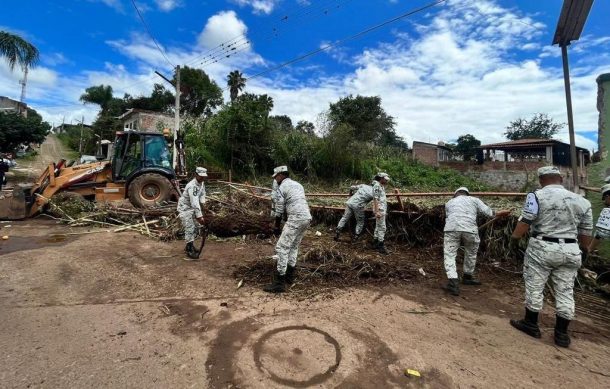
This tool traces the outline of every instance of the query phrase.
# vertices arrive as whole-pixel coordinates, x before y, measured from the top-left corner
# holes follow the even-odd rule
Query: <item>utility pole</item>
[[[79,156],[82,156],[83,131],[83,128],[84,116],[82,116],[82,119],[80,123],[80,132],[79,149]]]
[[[21,110],[22,105],[25,104],[26,91],[26,87],[28,74],[28,67],[26,64],[24,67],[24,75],[23,79],[18,83],[20,83],[22,87],[20,99],[19,113],[22,113]],[[24,117],[27,117],[27,110],[26,108],[24,115]]]
[[[173,158],[172,165],[175,170],[177,166],[177,145],[176,147],[177,139],[177,135],[180,128],[180,98],[181,94],[180,83],[180,67],[178,64],[176,67],[176,83],[175,87],[176,91],[175,96],[175,127],[173,137]]]
[[[176,81],[175,83],[170,80],[158,71],[155,71],[156,74],[172,85],[175,89],[175,119],[173,136],[172,159],[172,166],[175,170],[177,166],[177,134],[180,128],[180,98],[181,94],[180,89],[180,67],[178,64],[175,69],[175,75]]]

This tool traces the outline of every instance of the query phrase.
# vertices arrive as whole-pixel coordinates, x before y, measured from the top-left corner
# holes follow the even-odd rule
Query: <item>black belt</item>
[[[566,243],[570,244],[573,243],[577,243],[577,241],[576,239],[566,238],[556,238],[541,236],[537,236],[534,238],[539,239],[545,241],[556,243]]]

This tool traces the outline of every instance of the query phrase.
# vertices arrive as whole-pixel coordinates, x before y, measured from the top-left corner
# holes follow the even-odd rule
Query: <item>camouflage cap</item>
[[[557,167],[553,166],[545,166],[538,169],[538,177],[541,177],[547,175],[561,175],[560,171]]]
[[[382,172],[378,172],[376,176],[381,178],[385,178],[389,183],[390,180],[390,176],[386,173]]]
[[[601,192],[603,198],[606,194],[610,194],[610,184],[607,184],[601,187]]]
[[[457,194],[459,192],[464,192],[468,194],[469,194],[469,191],[467,187],[461,187],[456,190],[455,190],[454,194]]]
[[[201,177],[207,177],[207,169],[202,167],[197,167],[196,170],[196,174]]]
[[[272,178],[275,178],[278,174],[283,173],[289,172],[288,171],[288,167],[284,165],[283,166],[279,166],[275,168],[274,169],[273,173]]]

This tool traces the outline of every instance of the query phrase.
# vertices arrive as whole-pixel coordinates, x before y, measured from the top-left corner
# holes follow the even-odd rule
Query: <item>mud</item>
[[[248,339],[250,335],[259,329],[259,326],[253,318],[248,319],[231,323],[220,330],[210,350],[209,355],[205,363],[206,370],[209,381],[209,387],[213,388],[240,387],[239,383],[235,381],[235,368],[234,361],[238,352]]]
[[[321,384],[331,377],[338,368],[342,359],[341,352],[341,348],[337,340],[326,332],[316,328],[304,325],[297,325],[277,328],[266,333],[254,344],[253,353],[256,366],[261,372],[266,372],[274,382],[296,388],[303,388]],[[292,337],[299,337],[307,341],[311,341],[311,336],[317,334],[321,334],[325,342],[332,346],[332,353],[334,357],[329,360],[325,360],[321,355],[320,349],[325,346],[318,345],[313,351],[315,355],[309,355],[309,358],[322,359],[321,363],[331,363],[328,368],[306,379],[300,380],[291,379],[286,376],[281,376],[273,370],[268,361],[266,365],[263,361],[265,354],[271,353],[273,357],[270,362],[277,362],[277,348],[270,348],[267,344],[273,337],[277,337],[286,332],[297,332]],[[292,352],[293,355],[288,357],[282,354],[279,358],[286,359],[285,364],[289,364],[292,369],[303,370],[303,365],[301,361],[304,357],[302,349],[293,347]]]
[[[8,240],[0,240],[0,255],[21,251],[26,251],[38,249],[51,246],[62,246],[69,242],[68,235],[56,234],[52,234],[46,237],[39,237],[35,238],[10,235]]]
[[[159,243],[133,233],[72,235],[62,244],[49,243],[42,249],[14,251],[0,257],[0,369],[3,387],[136,387],[285,388],[277,379],[292,379],[295,387],[333,368],[333,372],[313,387],[403,387],[424,388],[485,387],[608,387],[610,329],[603,317],[606,308],[593,295],[577,296],[577,318],[570,327],[573,344],[569,350],[555,349],[552,338],[554,319],[553,302],[548,300],[541,315],[542,339],[532,339],[512,329],[507,320],[523,315],[523,282],[520,275],[501,270],[481,261],[478,273],[484,284],[478,287],[463,287],[461,297],[447,296],[440,287],[446,282],[440,256],[430,249],[416,257],[402,247],[389,244],[392,254],[383,258],[364,247],[332,242],[332,235],[323,230],[321,238],[309,233],[303,242],[302,255],[321,245],[349,254],[369,255],[371,260],[405,264],[426,270],[426,277],[418,272],[412,279],[344,286],[336,281],[317,285],[315,295],[307,290],[308,279],[301,274],[297,284],[285,295],[273,296],[261,292],[258,284],[246,280],[240,288],[233,272],[246,261],[266,261],[273,252],[273,240],[209,240],[201,262],[183,262],[183,242]],[[35,221],[13,223],[13,234],[34,241],[68,232],[65,226]],[[405,368],[420,371],[421,378],[404,376]],[[342,356],[338,364],[334,345],[324,334],[335,340]],[[304,327],[321,330],[278,330]]]

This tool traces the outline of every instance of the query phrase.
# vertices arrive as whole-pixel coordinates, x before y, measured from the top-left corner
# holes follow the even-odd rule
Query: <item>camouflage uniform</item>
[[[601,212],[597,222],[595,226],[595,238],[603,240],[610,240],[610,207],[605,207]]]
[[[293,268],[296,264],[299,245],[312,219],[306,199],[303,186],[297,182],[289,178],[285,178],[278,187],[275,208],[275,213],[276,217],[281,217],[286,213],[287,219],[275,249],[277,257],[277,270],[280,275],[285,275],[288,264]]]
[[[195,219],[203,216],[201,204],[205,202],[205,198],[206,194],[204,182],[199,183],[196,179],[192,179],[186,186],[178,203],[177,210],[185,231],[185,240],[187,243],[192,242],[195,240],[197,229]]]
[[[343,230],[353,215],[355,216],[357,222],[355,231],[356,235],[361,235],[365,222],[365,214],[364,209],[373,199],[373,191],[371,186],[362,184],[353,186],[350,189],[357,192],[346,202],[346,208],[343,217],[338,223],[337,230]]]
[[[274,178],[272,184],[272,190],[270,195],[271,197],[271,217],[276,217],[275,206],[277,201],[278,191],[278,186],[277,182]]]
[[[376,226],[374,232],[374,238],[379,242],[384,242],[386,227],[387,200],[384,186],[377,181],[373,181],[372,185],[372,189],[373,197],[378,203],[378,211],[381,215],[381,217],[376,217]]]
[[[458,279],[456,264],[457,251],[462,243],[465,251],[463,268],[464,274],[472,275],[475,269],[478,247],[479,249],[480,239],[478,233],[477,216],[482,215],[489,217],[493,217],[494,211],[478,198],[464,195],[460,195],[448,201],[445,206],[446,218],[444,230],[444,265],[448,279]]]
[[[533,312],[539,312],[543,305],[543,291],[548,278],[551,278],[555,290],[556,308],[556,315],[570,321],[574,316],[574,307],[573,288],[578,269],[581,265],[581,253],[577,240],[577,235],[590,235],[593,227],[591,206],[590,202],[582,197],[567,190],[560,185],[548,185],[541,189],[528,194],[525,205],[519,220],[530,225],[531,235],[525,255],[524,266],[524,278],[526,290],[526,308]]]

